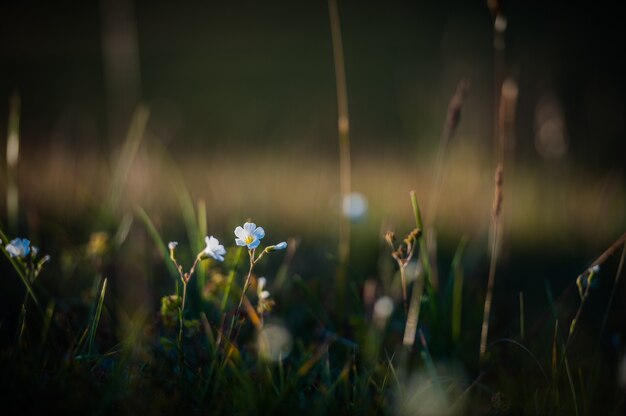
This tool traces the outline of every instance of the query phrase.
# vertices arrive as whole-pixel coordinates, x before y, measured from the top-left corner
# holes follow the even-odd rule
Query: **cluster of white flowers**
[[[258,227],[255,223],[247,222],[242,226],[237,226],[234,231],[235,237],[235,242],[237,246],[247,247],[250,250],[254,250],[260,245],[261,241],[265,236],[264,228]],[[208,258],[212,258],[218,261],[224,261],[224,257],[226,250],[219,240],[213,236],[207,236],[205,239],[206,246],[200,254]],[[268,246],[264,249],[267,252],[283,250],[287,247],[287,243],[283,241],[277,244]],[[178,244],[176,241],[172,241],[167,246],[172,256]]]

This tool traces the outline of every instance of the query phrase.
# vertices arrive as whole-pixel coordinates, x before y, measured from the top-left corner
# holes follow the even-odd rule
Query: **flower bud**
[[[172,241],[168,243],[168,247],[170,255],[171,260],[175,260],[175,250],[178,244],[178,242],[174,241]]]

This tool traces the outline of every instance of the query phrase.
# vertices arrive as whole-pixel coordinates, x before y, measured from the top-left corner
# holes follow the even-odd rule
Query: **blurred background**
[[[87,244],[101,203],[110,196],[122,158],[132,154],[117,216],[140,205],[157,224],[165,239],[182,238],[179,190],[187,189],[191,203],[205,202],[209,232],[227,241],[236,225],[251,217],[278,241],[296,235],[324,253],[335,253],[341,212],[335,76],[328,5],[325,1],[154,2],[141,0],[63,1],[50,2],[3,2],[0,8],[0,132],[10,131],[11,107],[19,110],[19,157],[10,156],[16,145],[0,146],[3,219],[11,216],[9,205],[19,206],[13,232],[21,231],[53,253],[61,246]],[[494,110],[497,78],[511,77],[519,90],[510,155],[505,176],[503,263],[545,261],[539,276],[550,277],[553,269],[562,271],[565,286],[623,231],[626,225],[626,191],[624,172],[624,24],[616,6],[537,1],[501,2],[500,38],[494,39],[494,18],[486,2],[391,1],[387,2],[339,1],[349,107],[352,187],[365,208],[352,217],[352,251],[363,257],[363,274],[375,273],[382,232],[391,227],[401,233],[412,225],[409,191],[414,188],[424,208],[432,197],[438,149],[449,102],[461,78],[470,82],[459,126],[443,160],[441,197],[436,224],[442,250],[453,250],[462,235],[469,236],[479,254],[485,252],[494,186]],[[128,152],[133,113],[142,133]],[[19,160],[12,169],[4,160]]]

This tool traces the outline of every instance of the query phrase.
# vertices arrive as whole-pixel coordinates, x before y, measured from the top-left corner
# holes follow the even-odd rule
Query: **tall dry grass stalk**
[[[502,237],[502,209],[504,186],[504,177],[505,151],[509,134],[513,131],[515,119],[515,114],[518,92],[517,84],[512,79],[508,79],[502,84],[500,106],[498,113],[498,129],[499,137],[497,149],[497,162],[495,174],[495,187],[490,230],[490,263],[487,290],[484,306],[483,321],[482,325],[479,358],[482,363],[486,351],[491,309],[493,296],[496,268]]]
[[[343,296],[346,281],[346,268],[349,260],[350,240],[350,225],[349,218],[343,215],[344,211],[349,211],[350,207],[344,206],[351,203],[348,197],[351,189],[351,171],[349,123],[347,88],[341,30],[337,0],[329,0],[329,9],[335,71],[338,109],[338,126],[340,170],[340,192],[341,196],[340,209],[339,244],[339,264],[337,285],[340,296]]]
[[[504,79],[505,65],[505,50],[506,46],[505,39],[507,24],[506,18],[502,12],[500,0],[487,0],[488,7],[493,17],[494,27],[493,36],[494,78],[493,77],[494,84],[493,89],[494,93],[493,104],[493,113],[497,115],[500,107],[500,88]],[[494,121],[493,130],[494,146],[496,149],[499,145],[499,120],[495,116]]]
[[[463,102],[469,87],[469,82],[464,79],[459,82],[456,90],[449,103],[437,154],[435,165],[435,175],[433,181],[431,197],[428,204],[427,219],[428,229],[426,233],[426,238],[427,254],[430,260],[429,262],[431,270],[430,281],[435,292],[438,288],[438,275],[436,253],[436,246],[435,223],[441,196],[441,191],[443,179],[445,157],[450,143],[455,134],[459,124]]]

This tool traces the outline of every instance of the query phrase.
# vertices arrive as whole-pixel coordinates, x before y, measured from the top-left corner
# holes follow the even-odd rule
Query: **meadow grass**
[[[470,154],[462,143],[450,147],[453,126],[442,136],[446,143],[431,170],[440,173],[420,179],[410,164],[387,169],[355,157],[352,182],[366,195],[382,195],[371,199],[367,220],[348,222],[351,250],[348,259],[333,249],[334,233],[347,218],[336,219],[342,208],[340,201],[328,205],[336,191],[321,174],[333,177],[332,169],[325,165],[307,173],[311,159],[294,164],[279,155],[253,172],[233,172],[229,163],[215,159],[208,170],[192,158],[179,165],[149,134],[149,110],[138,108],[121,151],[111,158],[111,179],[100,177],[102,168],[86,167],[72,187],[63,187],[52,198],[43,188],[68,175],[67,154],[58,154],[39,167],[41,181],[31,180],[26,169],[21,181],[3,181],[20,191],[26,207],[42,207],[43,227],[29,217],[17,227],[43,247],[20,256],[10,247],[16,234],[0,233],[5,260],[2,267],[7,296],[0,325],[3,393],[10,408],[99,413],[167,412],[177,410],[234,414],[278,414],[296,411],[307,414],[588,414],[618,412],[623,405],[612,359],[605,358],[608,323],[623,268],[625,234],[593,261],[576,260],[583,273],[551,283],[544,278],[546,302],[525,284],[513,283],[517,308],[507,308],[503,299],[495,310],[506,314],[488,334],[485,329],[485,299],[511,298],[507,290],[494,288],[495,262],[500,252],[498,238],[488,239],[489,175],[482,157]],[[588,233],[598,214],[586,204],[562,221],[531,224],[537,198],[543,199],[543,217],[554,193],[535,189],[534,179],[511,173],[506,185],[515,189],[518,210],[528,217],[501,216],[503,159],[498,163],[492,221],[519,241],[543,228],[542,239],[568,228],[577,220],[576,236],[604,241],[620,223],[624,194],[613,195],[617,208],[604,212],[608,225]],[[257,249],[234,246],[234,226],[250,219],[243,212],[261,217],[268,235]],[[437,223],[442,224],[443,257],[435,240],[427,241],[424,230],[434,233],[434,224],[425,224],[418,204],[419,194],[437,193]],[[203,240],[212,233],[227,247],[223,263]],[[595,287],[614,271],[611,291],[593,305]],[[601,198],[579,184],[575,189],[587,200]],[[540,271],[521,260],[513,261],[531,275]],[[81,163],[104,166],[96,156],[86,155]],[[72,221],[58,210],[72,204]],[[551,284],[560,286],[564,293],[554,299]],[[599,309],[602,323],[599,331],[592,330]],[[273,248],[281,240],[288,241],[285,252]],[[426,190],[400,192],[418,183]],[[85,187],[92,189],[88,198],[76,190]],[[454,210],[464,199],[469,201],[458,214]],[[196,191],[209,180],[208,193]],[[34,163],[22,154],[21,165]],[[512,269],[502,268],[501,282]],[[459,111],[453,100],[448,111]],[[161,186],[146,186],[147,178]],[[293,190],[285,201],[283,189]],[[74,401],[59,400],[71,393]],[[490,282],[485,294],[484,277]]]
[[[195,204],[185,187],[177,187],[179,219],[159,219],[138,204],[130,212],[121,204],[123,192],[111,190],[95,217],[88,244],[73,250],[74,271],[58,266],[69,254],[55,250],[53,261],[42,266],[35,277],[34,268],[42,254],[12,257],[5,246],[13,236],[2,234],[6,279],[22,280],[24,298],[16,310],[3,313],[2,374],[8,406],[19,405],[24,409],[61,410],[101,413],[166,412],[177,410],[233,414],[279,414],[296,411],[307,414],[504,414],[508,413],[573,414],[620,411],[619,390],[614,382],[586,383],[587,375],[598,379],[614,373],[598,355],[603,348],[580,340],[579,331],[589,336],[589,323],[582,320],[597,277],[615,272],[613,290],[603,311],[606,323],[624,262],[614,263],[614,253],[623,253],[624,235],[568,285],[571,290],[545,304],[553,304],[554,316],[546,321],[535,313],[530,321],[519,292],[519,311],[503,321],[520,322],[505,332],[499,327],[480,350],[480,314],[483,290],[464,276],[484,272],[486,257],[477,264],[466,260],[472,241],[461,236],[449,265],[440,263],[441,270],[450,270],[438,289],[431,285],[427,243],[420,231],[425,229],[415,192],[404,198],[415,229],[395,251],[388,249],[380,232],[378,260],[387,264],[374,279],[361,276],[358,263],[364,259],[353,247],[353,264],[346,269],[346,297],[338,297],[333,278],[315,278],[292,263],[302,257],[303,264],[317,261],[313,246],[302,247],[290,238],[286,251],[248,253],[245,247],[235,248],[226,231],[218,235],[228,249],[224,262],[192,253],[204,253],[203,236],[208,234],[207,205],[201,199]],[[131,279],[146,279],[151,287],[130,306],[124,296]],[[132,161],[121,159],[116,166],[125,173],[111,183],[115,186],[127,186]],[[288,236],[268,227],[260,251]],[[78,281],[61,290],[54,279],[71,283],[61,273],[68,273]],[[326,270],[332,277],[341,260],[330,257]],[[175,263],[165,235],[182,241],[175,249]],[[76,290],[91,277],[92,282],[81,297]],[[186,269],[196,259],[197,267],[186,282]],[[123,259],[131,256],[140,269],[129,267]],[[576,296],[581,301],[573,316],[570,307]],[[267,276],[267,295],[259,284],[261,276]],[[76,399],[69,402],[59,400],[70,392]],[[602,340],[604,327],[592,336]],[[142,304],[147,295],[157,298]],[[542,336],[551,327],[552,337]],[[249,261],[265,253],[257,263]]]
[[[543,174],[531,165],[506,170],[506,192],[503,184],[507,138],[513,131],[517,87],[502,82],[503,47],[496,45],[496,124],[497,160],[466,141],[454,143],[467,85],[461,82],[449,105],[437,156],[425,155],[417,162],[395,155],[361,156],[350,148],[346,74],[337,2],[329,0],[338,102],[338,161],[311,152],[304,158],[276,151],[243,165],[222,155],[176,158],[158,142],[158,133],[150,130],[148,107],[137,108],[121,150],[107,157],[58,150],[19,156],[18,150],[8,152],[5,184],[7,229],[0,225],[3,302],[0,318],[0,373],[4,408],[23,412],[117,414],[192,412],[218,414],[374,414],[427,415],[496,414],[617,414],[624,409],[623,388],[617,381],[618,346],[612,344],[621,312],[614,309],[626,253],[626,234],[615,235],[622,223],[626,197],[622,190],[611,193],[611,204],[580,203],[604,199],[587,175],[580,174],[558,190],[537,180]],[[576,257],[568,268],[557,258],[562,276],[558,281],[547,279],[534,258],[518,258],[515,244],[558,243],[573,237],[608,247],[594,260]],[[357,189],[369,198],[368,218],[344,217],[345,197]],[[8,146],[19,150],[19,100],[13,99]],[[511,279],[516,267],[541,290]],[[513,189],[516,196],[515,210],[506,207]],[[423,217],[419,199],[428,199],[428,210]],[[20,213],[18,195],[26,208]]]

